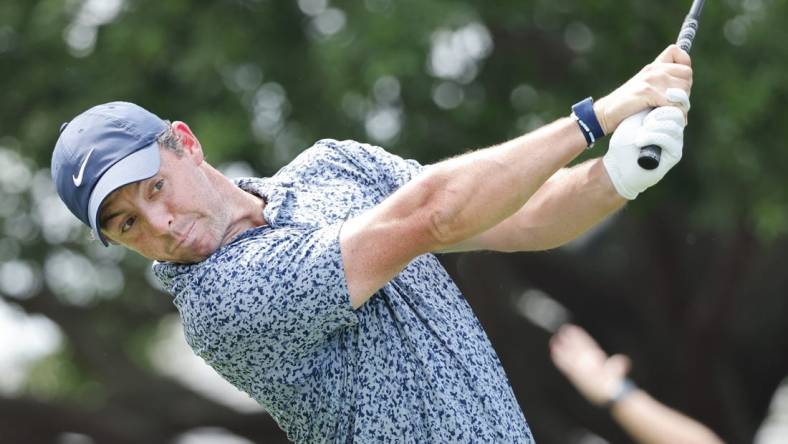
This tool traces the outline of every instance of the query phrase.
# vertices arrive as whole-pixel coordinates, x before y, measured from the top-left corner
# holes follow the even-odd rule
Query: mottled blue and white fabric
[[[205,260],[193,265],[154,263],[154,271],[174,297],[190,347],[228,381],[254,398],[270,413],[293,441],[347,443],[397,442],[404,443],[530,442],[534,441],[499,360],[473,312],[434,255],[419,256],[357,311],[351,307],[344,275],[338,237],[343,221],[377,204],[423,169],[416,161],[406,161],[379,148],[350,141],[321,140],[269,179],[239,179],[239,187],[264,199],[266,225],[246,231]]]

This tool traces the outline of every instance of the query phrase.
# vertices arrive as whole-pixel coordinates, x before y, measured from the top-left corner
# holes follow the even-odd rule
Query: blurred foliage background
[[[157,289],[146,260],[117,248],[101,249],[58,200],[47,171],[59,124],[92,105],[116,99],[137,102],[167,119],[186,121],[201,140],[209,160],[230,175],[270,175],[318,138],[351,138],[378,144],[393,152],[426,163],[505,140],[567,114],[571,104],[588,95],[602,97],[646,64],[674,39],[691,1],[448,0],[5,0],[0,3],[0,383],[0,443],[241,443],[286,442],[273,421],[241,394],[224,386],[185,349],[171,298]],[[788,98],[787,2],[783,0],[708,1],[693,52],[695,78],[684,160],[657,186],[592,233],[559,250],[532,254],[462,254],[441,258],[472,303],[495,346],[539,443],[628,442],[604,412],[589,407],[552,366],[547,353],[549,330],[567,319],[586,327],[608,351],[626,353],[634,359],[633,378],[657,398],[705,422],[728,442],[787,442],[778,421],[757,432],[768,413],[773,394],[788,371],[787,291],[788,221],[784,105]],[[583,158],[604,154],[606,146],[599,144]]]

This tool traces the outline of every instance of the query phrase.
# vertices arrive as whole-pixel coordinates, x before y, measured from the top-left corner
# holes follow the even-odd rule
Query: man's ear
[[[181,121],[175,121],[171,124],[174,132],[179,135],[185,152],[188,156],[194,160],[196,164],[200,164],[204,160],[204,156],[200,142],[193,133],[187,124]]]

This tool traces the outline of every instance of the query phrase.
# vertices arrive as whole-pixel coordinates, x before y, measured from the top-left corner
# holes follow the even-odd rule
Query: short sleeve
[[[195,339],[191,346],[214,367],[232,367],[219,370],[224,374],[238,374],[249,368],[271,368],[286,359],[292,362],[311,354],[341,329],[355,325],[358,321],[350,302],[339,245],[340,222],[317,229],[283,228],[243,239],[235,246],[212,257],[205,273],[193,283],[196,297],[189,301],[188,318],[181,309],[188,337]]]
[[[366,171],[375,176],[375,180],[386,185],[385,193],[390,194],[422,172],[425,167],[415,160],[402,158],[379,147],[350,140],[338,141],[327,139],[318,142],[318,144],[329,144],[339,150],[361,169]]]

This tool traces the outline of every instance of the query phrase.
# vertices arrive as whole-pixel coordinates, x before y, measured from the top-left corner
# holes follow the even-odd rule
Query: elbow
[[[428,232],[436,250],[439,250],[464,240],[460,234],[456,223],[457,217],[452,212],[440,207],[435,207],[427,210]]]
[[[412,201],[419,202],[409,211],[408,218],[418,227],[419,237],[426,239],[431,251],[439,250],[444,247],[455,243],[458,236],[458,212],[451,196],[456,192],[451,189],[448,177],[439,170],[433,169],[430,173],[422,176],[410,184],[420,191],[415,195],[420,196]]]
[[[425,194],[426,198],[422,200],[421,204],[415,213],[410,216],[415,216],[413,220],[421,227],[420,232],[428,241],[431,251],[440,250],[447,246],[452,245],[462,240],[462,225],[460,221],[460,210],[451,204],[452,200],[447,194],[452,193],[445,188],[437,189],[433,188]]]
[[[468,197],[461,184],[457,184],[458,180],[440,170],[436,170],[422,178],[419,185],[422,192],[417,217],[433,247],[432,251],[441,250],[465,240],[475,234],[473,224],[467,208]]]

